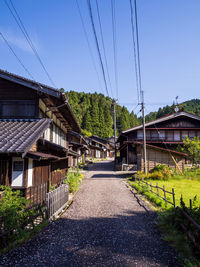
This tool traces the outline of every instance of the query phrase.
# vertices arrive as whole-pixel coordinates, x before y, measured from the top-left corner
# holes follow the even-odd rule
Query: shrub
[[[70,193],[75,192],[79,189],[79,186],[81,181],[83,177],[83,174],[81,174],[79,169],[77,167],[75,171],[76,172],[70,171],[68,172],[66,176],[66,180],[65,178],[64,183],[68,183],[69,185],[69,191]]]
[[[161,164],[157,164],[159,165],[156,165],[146,176],[144,172],[138,171],[136,175],[136,176],[140,178],[144,178],[156,180],[166,180],[170,178],[171,178],[172,174],[172,172],[168,166]]]
[[[4,194],[3,198],[0,199],[0,224],[1,232],[3,233],[7,233],[6,236],[6,243],[8,243],[22,237],[25,232],[24,231],[24,227],[26,226],[27,222],[27,221],[31,215],[34,215],[34,211],[32,209],[26,210],[26,205],[28,202],[25,198],[20,196],[20,191],[12,191],[11,188],[5,186],[1,186],[0,189],[4,190]]]

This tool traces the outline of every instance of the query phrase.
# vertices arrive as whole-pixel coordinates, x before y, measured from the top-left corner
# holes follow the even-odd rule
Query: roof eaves
[[[57,98],[60,98],[61,96],[61,92],[58,90],[54,88],[29,79],[23,77],[3,70],[0,70],[0,78],[2,78],[10,81],[13,82],[20,84],[20,85],[28,87],[34,90],[42,92],[53,96]]]
[[[162,117],[160,118],[145,124],[145,128],[146,127],[153,125],[153,124],[165,121],[171,119],[181,116],[185,115],[185,116],[195,119],[200,120],[200,116],[189,113],[182,111],[180,112],[174,113],[168,116]],[[126,130],[124,131],[122,131],[122,133],[126,133],[134,130],[137,130],[143,127],[143,125],[140,125]]]

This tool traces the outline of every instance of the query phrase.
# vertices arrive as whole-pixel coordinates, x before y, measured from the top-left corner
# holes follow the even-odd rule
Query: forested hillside
[[[93,93],[94,94],[81,92],[79,93],[74,91],[65,92],[69,100],[69,102],[76,117],[84,133],[87,135],[94,134],[106,138],[114,135],[113,122],[113,106],[112,99],[101,94]],[[116,111],[117,133],[118,134],[122,131],[127,129],[138,125],[142,123],[142,118],[137,118],[133,112],[129,112],[125,106],[116,105]],[[178,105],[179,110],[184,109],[184,111],[200,115],[200,99],[194,99],[182,103]],[[170,106],[166,106],[162,108],[159,108],[157,112],[152,112],[146,115],[146,123],[168,114],[175,112],[175,103]]]
[[[106,138],[114,135],[113,122],[113,109],[112,98],[106,97],[102,94],[92,93],[94,94],[82,92],[80,93],[74,91],[70,91],[66,93],[73,111],[82,129],[87,131],[85,133],[89,132],[98,136]],[[118,133],[128,128],[136,126],[139,123],[134,113],[130,113],[125,106],[121,107],[120,105],[116,105],[116,113],[117,131]]]
[[[200,99],[194,99],[178,104],[178,106],[179,110],[183,109],[184,111],[198,115],[200,115]],[[175,111],[175,104],[170,105],[172,106],[168,106],[168,105],[162,108],[159,108],[157,112],[152,112],[147,115],[146,116],[146,122],[149,122],[156,119],[161,117],[167,114],[174,113]],[[139,120],[141,123],[141,118]]]

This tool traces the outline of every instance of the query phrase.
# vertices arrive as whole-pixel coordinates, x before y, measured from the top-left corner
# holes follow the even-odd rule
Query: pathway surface
[[[178,266],[176,254],[165,242],[161,240],[160,234],[155,225],[155,214],[128,189],[122,180],[113,173],[113,162],[101,162],[93,165],[92,169],[76,195],[72,205],[62,217],[50,225],[42,232],[30,241],[0,258],[0,266],[86,266],[136,266],[140,267],[153,266]]]

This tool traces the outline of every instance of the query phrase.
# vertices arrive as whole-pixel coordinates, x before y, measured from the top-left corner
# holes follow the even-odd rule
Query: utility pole
[[[141,91],[141,96],[142,104],[141,102],[142,110],[143,126],[143,148],[144,164],[144,171],[146,175],[147,173],[146,154],[146,135],[145,122],[145,118],[144,103],[144,91]]]
[[[115,165],[116,163],[117,152],[116,147],[116,102],[117,101],[113,100],[113,116],[114,130],[114,136],[115,150]]]

